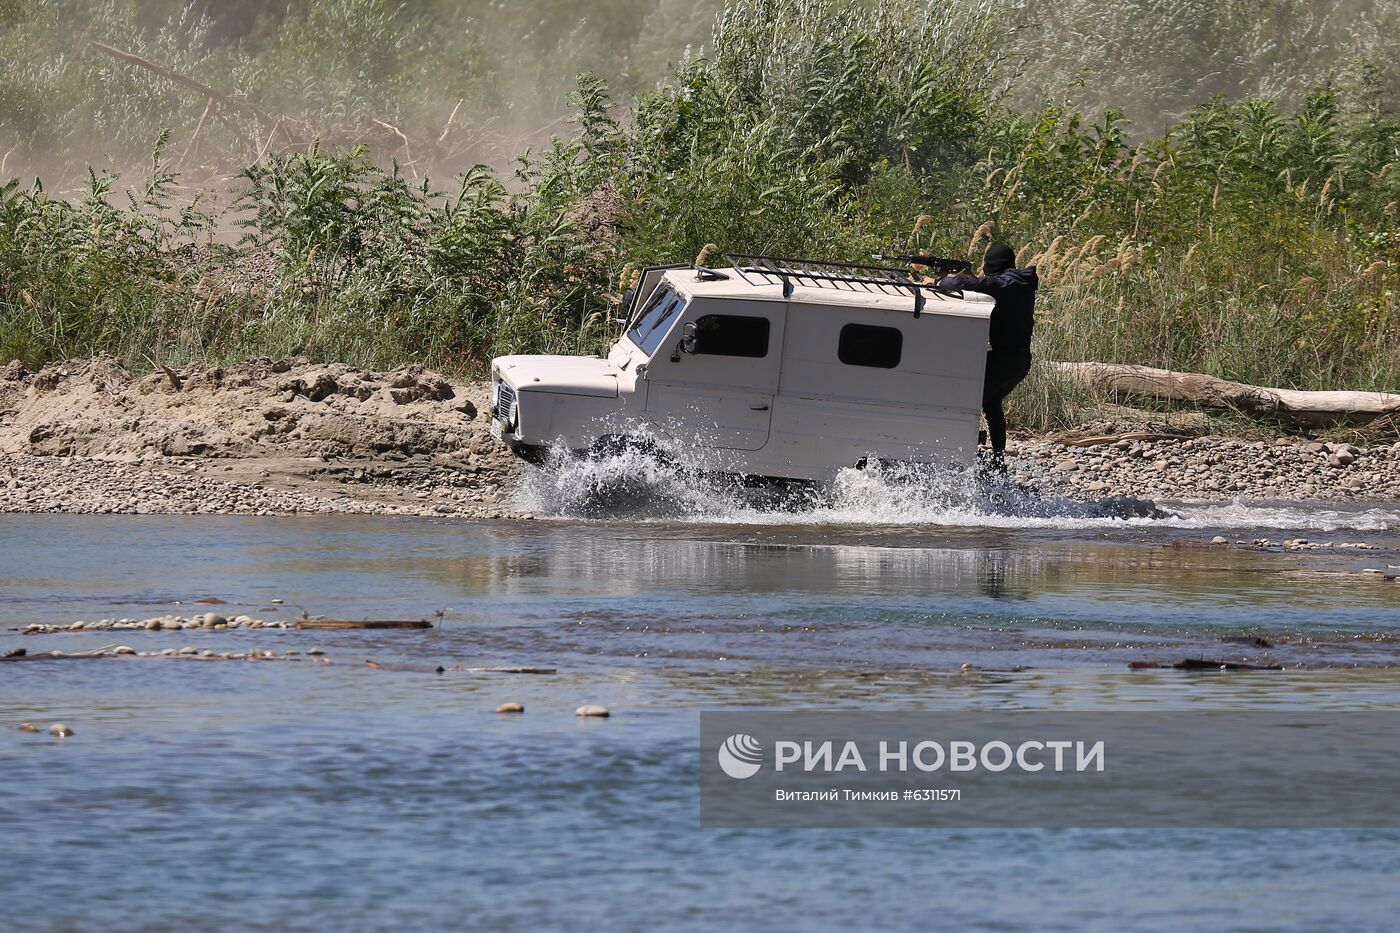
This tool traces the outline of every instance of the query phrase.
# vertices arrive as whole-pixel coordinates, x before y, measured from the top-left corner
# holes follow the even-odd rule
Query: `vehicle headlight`
[[[495,379],[492,383],[489,402],[489,413],[494,416],[499,415],[500,389],[500,383],[499,379]]]

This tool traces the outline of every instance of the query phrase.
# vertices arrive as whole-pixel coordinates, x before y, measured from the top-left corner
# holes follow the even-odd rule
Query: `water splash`
[[[1036,528],[1157,527],[1235,529],[1292,529],[1319,532],[1400,532],[1400,510],[1295,504],[1199,503],[1172,504],[1165,513],[1151,513],[1142,500],[1114,499],[1087,501],[1059,494],[1053,489],[1033,489],[1007,479],[961,471],[902,464],[843,470],[831,484],[766,484],[693,470],[646,449],[633,447],[598,456],[583,458],[556,452],[540,467],[527,468],[515,504],[524,512],[566,518],[624,521],[675,521],[718,524]]]
[[[557,451],[541,466],[527,470],[516,499],[517,508],[537,514],[570,518],[635,521],[685,521],[716,524],[810,524],[876,526],[1094,527],[1153,522],[1260,525],[1261,511],[1217,507],[1214,519],[1199,514],[1198,508],[1176,516],[1158,512],[1141,500],[1116,499],[1085,501],[1026,487],[1004,477],[982,476],[970,471],[902,464],[876,464],[864,469],[846,469],[830,484],[755,483],[737,477],[696,471],[645,448],[630,447],[591,457],[578,457]]]

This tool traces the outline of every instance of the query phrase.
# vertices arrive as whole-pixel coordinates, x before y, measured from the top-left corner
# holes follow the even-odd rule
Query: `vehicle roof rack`
[[[734,253],[725,256],[737,274],[748,284],[756,286],[780,284],[785,298],[791,296],[796,285],[889,295],[911,295],[914,300],[913,317],[918,318],[924,309],[927,293],[941,300],[946,296],[962,297],[960,291],[944,289],[933,284],[916,281],[908,270],[900,268],[827,261]]]

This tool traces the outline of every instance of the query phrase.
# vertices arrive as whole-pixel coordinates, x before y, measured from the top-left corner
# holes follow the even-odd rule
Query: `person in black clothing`
[[[1031,360],[1030,346],[1034,324],[1034,306],[1038,280],[1035,267],[1015,269],[1015,252],[1006,244],[994,243],[986,251],[983,262],[983,276],[974,277],[963,274],[943,277],[938,283],[942,287],[980,292],[994,297],[995,303],[990,319],[989,344],[981,408],[986,419],[994,467],[1002,467],[1006,440],[1006,426],[1002,402],[1029,372]]]

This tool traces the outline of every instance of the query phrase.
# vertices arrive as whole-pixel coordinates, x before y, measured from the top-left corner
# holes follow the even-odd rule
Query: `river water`
[[[1023,517],[894,502],[877,509],[855,497],[792,515],[710,502],[621,522],[559,518],[494,523],[361,517],[0,516],[0,648],[76,650],[120,642],[136,648],[324,649],[331,662],[204,662],[138,658],[0,664],[0,824],[5,827],[0,892],[9,929],[400,929],[412,925],[505,929],[979,929],[1389,928],[1400,909],[1400,830],[716,830],[698,826],[698,712],[715,709],[1400,708],[1400,586],[1355,571],[1399,562],[1400,510],[1189,506],[1167,521]],[[414,618],[444,610],[442,625],[427,631],[98,632],[19,637],[14,625],[184,611],[209,596],[256,617]],[[1374,544],[1383,550],[1306,555],[1199,545],[1218,533],[1234,539],[1299,537]],[[1266,658],[1286,671],[1212,673],[1128,669],[1130,660]],[[536,510],[569,512],[554,481],[527,491]],[[496,665],[551,666],[555,675],[490,674],[463,669]],[[19,722],[71,724],[70,739],[16,732]],[[586,702],[611,708],[607,721],[573,716]],[[493,713],[506,700],[525,704],[522,717]]]

